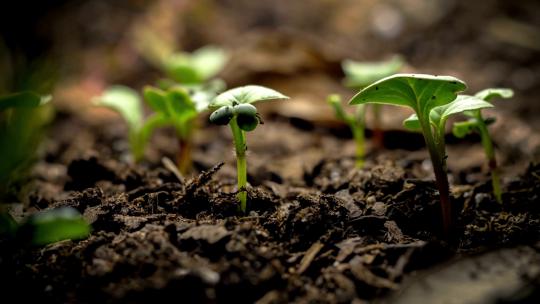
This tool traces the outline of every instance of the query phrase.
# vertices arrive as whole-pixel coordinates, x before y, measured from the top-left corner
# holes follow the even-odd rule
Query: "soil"
[[[363,169],[354,169],[351,140],[337,138],[323,129],[307,131],[294,127],[286,120],[277,118],[261,127],[266,134],[254,133],[249,136],[249,211],[246,215],[237,210],[233,154],[227,128],[206,126],[196,140],[195,167],[201,172],[189,178],[180,178],[157,161],[135,166],[124,160],[127,152],[121,121],[104,127],[85,123],[63,114],[51,132],[57,136],[48,142],[46,156],[34,169],[30,194],[21,215],[48,208],[70,206],[78,209],[93,226],[93,232],[87,240],[59,242],[43,248],[36,248],[10,240],[1,240],[2,251],[0,264],[5,294],[23,301],[94,303],[99,302],[138,303],[178,299],[186,303],[253,303],[316,302],[341,303],[371,301],[399,303],[418,303],[419,299],[451,299],[457,291],[471,290],[470,297],[488,303],[499,301],[531,302],[538,299],[540,271],[540,219],[539,215],[540,165],[531,163],[517,178],[505,179],[504,205],[497,204],[490,191],[489,176],[482,171],[452,172],[455,228],[449,235],[442,235],[437,193],[424,150],[389,149],[370,154]],[[161,132],[153,140],[149,155],[168,155],[166,142],[175,140],[168,132]],[[478,181],[460,184],[459,179]],[[494,275],[505,279],[492,280]]]
[[[0,238],[0,283],[3,299],[49,303],[255,303],[540,303],[540,162],[540,140],[537,99],[540,92],[538,39],[523,45],[523,35],[510,34],[538,28],[540,7],[537,1],[389,1],[383,6],[377,1],[82,1],[62,7],[35,25],[54,47],[50,56],[66,69],[53,94],[57,115],[39,159],[22,191],[22,203],[11,205],[11,214],[18,220],[40,210],[65,206],[77,208],[94,229],[86,240],[64,241],[38,248],[17,240]],[[176,175],[161,158],[175,159],[177,142],[170,130],[160,130],[152,139],[143,164],[131,164],[124,122],[104,111],[93,109],[85,102],[111,82],[139,88],[163,76],[137,53],[137,30],[140,25],[162,32],[172,27],[181,47],[189,51],[206,44],[222,45],[231,52],[231,60],[221,76],[230,87],[250,83],[266,85],[292,96],[291,101],[264,104],[259,107],[265,123],[248,135],[248,213],[237,211],[235,161],[229,128],[206,125],[204,116],[193,144],[194,172],[186,177]],[[341,59],[378,60],[400,53],[409,61],[405,71],[457,76],[467,81],[470,93],[492,86],[513,87],[517,96],[488,112],[498,120],[491,128],[503,174],[504,205],[495,201],[478,136],[470,136],[461,141],[448,134],[448,160],[455,228],[447,235],[442,233],[437,191],[422,136],[404,131],[400,122],[411,113],[399,108],[383,109],[384,147],[373,147],[369,141],[365,168],[354,168],[354,145],[347,127],[335,119],[324,99],[328,93],[341,93],[346,100],[353,93],[342,86]],[[387,38],[375,25],[399,12],[399,35]],[[12,36],[33,39],[24,30]],[[367,126],[373,125],[369,112]],[[374,132],[366,130],[370,140]]]

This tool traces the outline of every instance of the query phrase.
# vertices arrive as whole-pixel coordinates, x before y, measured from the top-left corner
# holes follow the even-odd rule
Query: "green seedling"
[[[253,103],[261,101],[281,99],[288,99],[288,97],[274,90],[261,86],[249,85],[232,89],[222,93],[215,98],[210,104],[210,108],[218,108],[210,116],[210,121],[215,124],[222,125],[229,125],[232,132],[235,147],[237,162],[237,179],[238,193],[237,197],[240,202],[240,210],[245,213],[247,202],[247,194],[246,190],[247,182],[247,172],[246,153],[247,149],[245,132],[253,131],[262,121]]]
[[[104,91],[102,95],[93,99],[95,105],[109,108],[120,114],[124,119],[128,126],[128,139],[133,158],[135,162],[139,162],[143,159],[146,144],[150,136],[155,128],[166,123],[166,119],[161,115],[152,115],[145,120],[141,98],[137,92],[128,87],[115,85],[110,87]]]
[[[44,127],[51,121],[53,114],[50,107],[44,106],[50,101],[50,96],[41,96],[34,92],[27,91],[1,96],[0,97],[0,154],[3,158],[0,162],[0,199],[2,199],[10,194],[14,194],[13,188],[25,175],[35,157],[42,135]]]
[[[378,81],[363,89],[351,99],[350,104],[361,104],[372,103],[387,104],[412,108],[416,115],[406,120],[405,125],[410,128],[420,129],[423,134],[431,159],[439,193],[442,213],[443,229],[447,234],[452,225],[452,215],[450,201],[449,185],[446,166],[446,157],[444,137],[444,129],[446,121],[450,115],[468,110],[492,106],[484,101],[474,105],[465,100],[460,99],[456,100],[458,93],[466,89],[466,83],[456,78],[448,76],[436,76],[420,74],[397,74]]]
[[[356,167],[359,168],[363,167],[364,163],[365,155],[365,123],[364,121],[365,117],[364,112],[365,108],[363,104],[356,107],[356,111],[355,115],[346,113],[342,106],[341,97],[338,95],[334,94],[328,96],[327,101],[333,108],[337,118],[346,123],[349,127],[353,135],[355,141],[356,147],[355,159]]]
[[[145,147],[153,131],[159,127],[174,126],[179,143],[179,149],[177,157],[177,164],[181,173],[188,173],[191,167],[191,139],[197,115],[207,109],[211,93],[194,91],[191,96],[183,86],[172,86],[167,90],[163,90],[149,86],[145,87],[143,93],[145,101],[154,112],[148,118],[144,119],[143,107],[141,98],[137,92],[127,87],[119,86],[112,86],[99,97],[95,99],[95,103],[100,106],[104,106],[112,109],[119,113],[127,121],[129,132],[129,141],[135,162],[141,161],[144,156]]]
[[[155,113],[154,115],[158,115],[166,121],[166,124],[174,127],[176,132],[179,144],[179,151],[177,155],[177,164],[181,173],[185,174],[190,171],[192,164],[191,154],[192,146],[192,136],[195,129],[198,115],[207,110],[210,100],[214,95],[208,91],[195,91],[190,95],[184,87],[178,86],[174,86],[165,91],[154,87],[147,86],[144,90],[144,94],[145,100]]]
[[[175,81],[185,85],[201,84],[206,82],[211,78],[217,75],[223,68],[227,62],[228,58],[227,54],[223,49],[213,46],[205,46],[191,53],[181,52],[175,53],[167,57],[163,62],[161,67],[164,72]]]
[[[403,67],[405,63],[402,57],[396,55],[389,60],[377,62],[360,62],[349,60],[344,60],[342,63],[342,70],[345,72],[344,85],[355,90],[359,90],[376,81],[399,72]],[[376,147],[382,147],[383,143],[383,133],[381,129],[381,106],[378,104],[372,104],[373,122],[373,141]],[[357,110],[357,117],[362,120],[364,124],[363,128],[365,129],[365,109]]]
[[[10,238],[15,238],[20,242],[40,246],[68,239],[75,240],[87,238],[91,231],[91,227],[76,209],[69,207],[60,207],[62,208],[48,210],[39,212],[32,215],[19,224],[7,213],[0,214],[0,235]]]
[[[465,137],[468,134],[475,132],[480,134],[482,145],[484,149],[491,174],[493,192],[496,199],[499,203],[502,203],[502,192],[500,180],[500,174],[496,159],[493,142],[492,141],[487,127],[489,122],[493,122],[494,119],[489,120],[484,118],[481,112],[481,109],[471,110],[462,113],[470,118],[470,120],[459,122],[454,123],[452,132],[456,137],[461,138]],[[514,95],[512,89],[500,88],[488,88],[477,93],[473,96],[467,96],[467,98],[489,101],[495,98],[510,98]]]

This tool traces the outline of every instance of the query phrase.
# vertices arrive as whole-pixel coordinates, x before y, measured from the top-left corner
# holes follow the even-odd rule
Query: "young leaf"
[[[100,96],[93,100],[96,105],[108,107],[114,110],[124,117],[124,118],[128,123],[131,130],[138,130],[141,126],[143,122],[143,111],[140,98],[136,91],[124,86],[111,86]]]
[[[452,133],[458,138],[463,138],[467,135],[471,133],[475,130],[477,126],[477,122],[476,119],[472,119],[467,121],[456,122],[453,124]]]
[[[351,99],[350,104],[359,104],[372,103],[387,104],[410,107],[419,115],[427,119],[430,113],[431,109],[448,103],[456,99],[457,93],[465,90],[466,86],[464,82],[456,78],[449,76],[436,76],[421,74],[398,74],[382,79],[370,85],[362,90]]]
[[[494,98],[503,98],[507,99],[513,97],[514,93],[512,89],[504,88],[489,88],[481,91],[475,94],[475,97],[482,99],[486,101],[489,101]]]
[[[220,94],[210,103],[210,107],[214,108],[218,108],[224,106],[233,106],[239,104],[248,103],[252,103],[260,101],[272,100],[279,99],[288,99],[290,98],[272,89],[266,87],[254,85],[244,86],[235,88],[224,92]]]
[[[33,92],[27,91],[23,91],[25,92],[20,92],[2,96],[0,96],[0,111],[3,111],[8,108],[21,107],[36,107],[48,101],[49,98],[44,99],[39,95]]]
[[[402,68],[404,63],[402,58],[399,56],[393,56],[390,60],[378,62],[358,62],[351,60],[344,60],[342,63],[342,68],[345,74],[344,84],[348,87],[360,89],[378,80],[398,72]]]
[[[447,119],[452,115],[468,111],[472,111],[492,107],[493,105],[483,100],[473,96],[463,95],[459,95],[455,100],[449,103],[432,109],[430,113],[430,123],[434,124],[440,128],[444,128]],[[403,123],[406,128],[410,130],[417,131],[421,130],[420,123],[416,114],[413,114],[404,121]]]
[[[176,80],[184,84],[200,83],[205,81],[214,76],[223,68],[227,61],[228,57],[226,53],[223,49],[211,46],[207,46],[197,50],[191,54],[187,53],[178,53],[174,54],[165,61],[165,67],[169,74]]]
[[[151,109],[156,112],[161,113],[168,114],[168,110],[166,93],[164,91],[154,87],[148,86],[144,86],[143,93],[144,99]]]
[[[81,239],[85,238],[90,234],[91,230],[90,226],[76,209],[69,207],[62,207],[62,208],[43,211],[33,215],[25,222],[23,229],[28,231],[31,236],[31,242],[35,245],[43,245],[67,239]]]
[[[403,126],[407,129],[411,131],[413,131],[422,132],[420,123],[416,114],[411,114],[410,116],[403,121]]]

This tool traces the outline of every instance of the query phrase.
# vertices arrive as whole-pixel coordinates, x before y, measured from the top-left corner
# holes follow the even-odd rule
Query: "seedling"
[[[288,99],[288,97],[274,90],[262,86],[248,85],[249,86],[238,87],[222,93],[215,98],[210,104],[210,108],[218,108],[210,115],[210,121],[215,124],[222,125],[229,125],[232,132],[235,147],[237,162],[237,180],[238,192],[237,196],[240,203],[240,211],[246,212],[247,196],[246,188],[247,184],[247,174],[246,151],[247,149],[245,132],[253,131],[262,121],[253,103],[261,101],[281,99]]]
[[[364,113],[365,105],[359,105],[356,107],[356,111],[355,115],[346,113],[342,106],[341,99],[339,95],[334,94],[327,97],[327,102],[333,107],[336,117],[346,123],[349,127],[353,135],[355,141],[356,147],[355,159],[356,167],[359,168],[363,167],[364,163],[365,153],[365,123],[364,121],[365,117]]]
[[[465,137],[468,134],[475,132],[480,134],[481,140],[487,160],[491,175],[493,192],[496,199],[499,203],[502,203],[502,192],[500,180],[500,174],[496,159],[494,148],[487,126],[489,122],[493,122],[495,119],[488,120],[484,118],[480,109],[462,112],[467,116],[471,118],[467,121],[457,122],[453,124],[453,133],[456,137],[461,138]],[[500,88],[488,88],[477,93],[473,96],[467,96],[467,98],[489,101],[494,98],[510,98],[514,95],[512,89]]]
[[[450,115],[468,110],[492,106],[484,101],[480,103],[473,103],[463,99],[456,100],[458,92],[465,90],[467,84],[456,78],[448,76],[436,76],[420,74],[397,74],[378,81],[363,89],[351,99],[350,104],[356,104],[375,103],[409,107],[415,111],[416,117],[409,118],[405,123],[407,127],[419,128],[422,132],[430,155],[440,197],[443,225],[443,230],[447,233],[452,225],[452,216],[449,194],[449,185],[446,166],[446,156],[444,138],[444,128],[446,121]]]
[[[139,162],[143,159],[146,144],[153,130],[157,127],[166,123],[166,119],[160,114],[156,114],[152,115],[145,120],[141,98],[137,92],[128,87],[115,85],[110,87],[104,91],[102,95],[93,99],[95,105],[109,108],[120,114],[124,119],[128,126],[128,138],[133,158],[135,162]]]
[[[32,162],[41,139],[44,127],[49,123],[52,118],[52,113],[50,108],[43,106],[50,101],[50,96],[41,96],[34,92],[26,91],[8,95],[0,96],[0,154],[3,158],[0,162],[0,199],[8,194],[13,192],[13,186],[23,178],[27,169]]]
[[[342,63],[342,69],[345,74],[344,85],[355,90],[359,90],[376,81],[399,72],[404,67],[404,62],[402,58],[397,55],[386,61],[374,62],[360,62],[349,60],[344,60]],[[381,129],[381,106],[378,104],[372,104],[373,118],[373,141],[376,147],[382,147],[383,143],[383,133]],[[356,114],[358,118],[362,120],[364,124],[363,128],[365,128],[365,109],[359,109]]]
[[[144,90],[144,94],[145,100],[151,108],[155,111],[155,115],[159,115],[165,119],[167,125],[172,125],[175,129],[177,135],[179,146],[179,151],[177,155],[177,164],[179,169],[182,174],[188,173],[192,165],[191,155],[192,145],[192,137],[196,124],[196,120],[199,114],[207,110],[211,93],[199,91],[190,96],[187,90],[179,86],[174,86],[165,91],[153,87],[147,86]]]

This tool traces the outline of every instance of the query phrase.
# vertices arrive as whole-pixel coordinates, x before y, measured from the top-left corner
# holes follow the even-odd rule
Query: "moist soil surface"
[[[75,207],[92,225],[93,231],[87,239],[60,242],[39,248],[7,239],[1,239],[0,273],[4,299],[61,303],[153,302],[210,303],[277,303],[298,302],[343,303],[354,302],[429,303],[457,301],[461,303],[533,303],[539,299],[540,277],[540,219],[539,214],[540,164],[529,164],[513,177],[504,178],[504,204],[498,204],[491,193],[489,174],[480,166],[450,172],[455,227],[447,236],[441,232],[440,207],[426,151],[410,147],[409,142],[419,142],[415,134],[403,133],[393,137],[393,149],[370,149],[364,168],[356,170],[352,156],[354,147],[350,139],[333,137],[331,129],[306,129],[277,116],[248,136],[249,205],[245,214],[237,210],[234,155],[228,128],[204,127],[195,141],[193,174],[184,178],[159,161],[162,154],[174,159],[174,138],[166,130],[154,137],[147,155],[148,162],[133,166],[127,159],[128,151],[122,122],[96,126],[61,113],[51,132],[54,136],[46,144],[46,152],[33,171],[25,204],[13,206],[12,215],[21,217],[39,210],[64,206]]]

